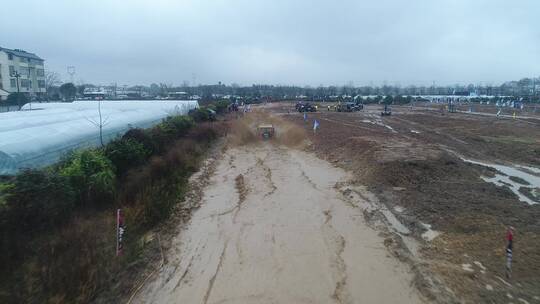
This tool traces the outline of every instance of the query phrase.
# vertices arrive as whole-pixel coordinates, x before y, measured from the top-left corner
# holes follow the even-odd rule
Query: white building
[[[24,93],[30,96],[34,96],[39,97],[45,94],[46,90],[45,79],[44,60],[36,55],[19,49],[9,49],[0,47],[0,99],[5,99],[9,93],[18,92]]]

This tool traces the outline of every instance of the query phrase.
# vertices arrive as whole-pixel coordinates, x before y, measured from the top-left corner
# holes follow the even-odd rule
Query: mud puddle
[[[525,202],[530,205],[536,204],[540,203],[540,193],[538,193],[540,189],[540,176],[538,176],[539,169],[533,167],[521,166],[513,167],[495,164],[490,164],[462,158],[463,161],[474,164],[495,169],[497,172],[494,177],[489,177],[483,176],[482,178],[484,181],[492,183],[498,186],[509,188],[513,193],[517,195],[520,201]],[[526,196],[524,193],[530,194]]]

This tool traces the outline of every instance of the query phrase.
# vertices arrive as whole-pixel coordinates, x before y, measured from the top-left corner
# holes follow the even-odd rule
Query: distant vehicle
[[[381,116],[390,116],[391,114],[391,110],[389,106],[385,104],[384,107],[384,109],[382,113],[381,111]]]
[[[355,105],[352,103],[342,103],[338,105],[336,110],[339,112],[353,112],[355,109]]]
[[[352,112],[359,111],[363,109],[363,104],[359,103],[349,102],[345,103],[342,103],[336,106],[336,111],[341,112]]]
[[[267,140],[275,136],[275,130],[272,124],[262,124],[257,127],[257,133],[263,140]]]
[[[317,107],[308,103],[309,104],[301,104],[301,105],[297,107],[298,112],[315,112],[317,111]]]

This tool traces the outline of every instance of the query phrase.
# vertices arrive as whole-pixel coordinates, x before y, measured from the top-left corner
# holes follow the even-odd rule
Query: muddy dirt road
[[[166,255],[168,261],[158,274],[150,279],[136,296],[135,303],[422,303],[420,296],[411,283],[412,277],[408,267],[389,255],[378,232],[367,226],[362,211],[371,196],[366,192],[356,196],[342,195],[350,178],[347,173],[307,153],[266,143],[261,144],[229,149],[221,159],[205,190],[200,209],[195,211],[190,222],[173,240],[173,245]]]

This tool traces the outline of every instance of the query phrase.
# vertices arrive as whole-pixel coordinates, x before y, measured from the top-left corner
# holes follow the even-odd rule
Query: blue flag
[[[315,131],[318,129],[320,124],[319,123],[317,120],[314,120],[313,129]]]
[[[305,111],[303,115],[304,121],[307,121],[307,114]]]

